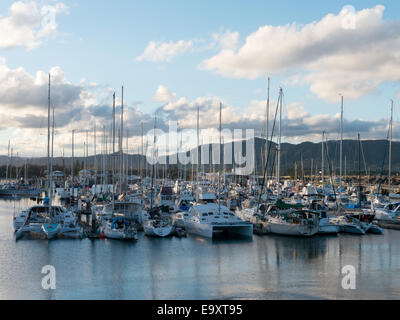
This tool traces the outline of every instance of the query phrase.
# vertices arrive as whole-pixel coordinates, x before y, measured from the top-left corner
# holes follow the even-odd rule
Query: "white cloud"
[[[193,45],[193,41],[191,40],[188,41],[180,40],[176,42],[171,41],[169,42],[160,42],[150,41],[142,54],[135,59],[140,62],[142,61],[159,62],[170,62],[174,57],[183,53],[189,50]]]
[[[156,92],[153,97],[153,100],[157,102],[171,102],[176,95],[175,93],[173,94],[171,94],[170,90],[166,87],[162,85],[159,85]]]
[[[211,37],[212,39],[211,46],[215,46],[218,45],[218,47],[222,50],[236,50],[237,47],[239,43],[239,33],[237,32],[232,32],[229,30],[225,30],[227,31],[220,31],[222,32],[212,34]]]
[[[253,100],[247,105],[241,108],[233,106],[220,97],[210,96],[200,97],[190,100],[185,97],[180,97],[159,108],[158,113],[162,113],[166,115],[168,119],[179,121],[180,128],[196,128],[197,118],[197,108],[199,107],[200,128],[212,130],[209,132],[214,132],[219,125],[219,105],[222,101],[222,124],[223,128],[235,129],[254,129],[257,135],[265,136],[266,105],[267,100]],[[320,114],[312,115],[306,111],[305,106],[295,101],[283,106],[283,112],[282,135],[286,142],[319,141],[323,131],[329,134],[337,135],[339,128],[340,114],[331,115],[325,114]],[[363,138],[381,138],[386,136],[388,123],[387,119],[377,119],[376,121],[354,120],[345,120],[344,127],[344,136],[348,138],[354,138],[357,132],[360,132]],[[270,122],[269,130],[272,130],[272,126],[275,115],[277,101],[271,100],[269,116]],[[277,131],[274,132],[276,137]]]
[[[351,29],[342,27],[348,13],[345,9],[336,15],[328,14],[319,21],[300,26],[295,23],[282,26],[263,26],[253,33],[247,36],[245,43],[238,49],[226,47],[221,49],[218,54],[202,62],[200,67],[230,77],[254,79],[269,74],[276,74],[290,76],[293,82],[310,85],[310,90],[319,97],[332,102],[339,100],[338,92],[349,98],[357,98],[373,90],[382,83],[386,81],[400,81],[400,20],[383,20],[384,7],[380,5],[373,8],[361,10],[355,13],[355,28]]]
[[[30,49],[37,47],[42,41],[56,33],[57,27],[56,18],[57,14],[68,13],[68,7],[62,3],[57,3],[51,7],[50,5],[40,7],[36,1],[30,0],[13,2],[9,10],[9,15],[3,18],[0,18],[0,48],[6,49],[16,47],[23,47]]]

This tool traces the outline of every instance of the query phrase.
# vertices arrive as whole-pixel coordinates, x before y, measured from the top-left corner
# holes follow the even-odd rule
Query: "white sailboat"
[[[252,237],[253,231],[253,227],[252,223],[244,221],[226,207],[215,203],[210,203],[206,204],[196,204],[190,209],[191,213],[191,217],[185,221],[185,227],[188,233],[198,235],[209,238],[211,238],[217,233],[221,233],[223,232],[234,235],[239,235],[248,237]]]
[[[132,222],[122,216],[114,216],[114,218],[105,222],[101,230],[105,237],[109,239],[124,240],[137,240],[138,238],[137,231],[135,227]]]
[[[143,226],[146,236],[155,237],[167,237],[171,235],[174,232],[175,228],[173,224],[167,219],[149,219],[144,222]]]
[[[220,176],[221,169],[219,169],[218,180],[218,188],[217,192],[218,196],[217,203],[213,202],[207,202],[199,203],[199,190],[198,179],[197,182],[197,203],[192,206],[189,211],[191,216],[185,222],[185,228],[188,233],[199,235],[204,237],[211,238],[217,233],[226,233],[234,235],[238,235],[248,237],[252,237],[253,231],[253,226],[250,222],[246,222],[239,218],[235,213],[231,211],[225,206],[221,205],[220,192]],[[220,151],[221,149],[221,126],[222,104],[220,104],[220,117],[219,121],[220,125]],[[197,128],[199,128],[198,121],[199,123],[199,117],[197,117]],[[221,151],[219,165],[221,168]]]

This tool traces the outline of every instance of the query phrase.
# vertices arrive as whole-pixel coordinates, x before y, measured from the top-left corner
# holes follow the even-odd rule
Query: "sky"
[[[270,77],[270,120],[274,115],[280,87],[284,90],[282,135],[285,142],[319,141],[323,130],[332,140],[339,137],[340,99],[344,96],[344,137],[356,139],[358,131],[363,139],[386,139],[392,98],[394,107],[393,139],[400,138],[399,114],[400,84],[400,1],[328,1],[206,1],[112,1],[96,0],[76,1],[31,0],[21,1],[1,0],[0,5],[0,110],[4,120],[0,122],[0,154],[7,154],[9,139],[15,155],[31,157],[46,156],[47,120],[47,84],[49,72],[52,80],[51,96],[55,114],[55,156],[71,154],[71,131],[76,129],[75,142],[76,154],[82,153],[87,129],[89,133],[90,154],[94,152],[93,131],[96,125],[97,153],[105,150],[103,131],[109,136],[111,120],[112,94],[116,92],[117,116],[120,109],[122,84],[124,88],[124,126],[128,131],[128,151],[135,152],[140,144],[141,122],[146,132],[154,126],[154,115],[160,129],[167,130],[168,121],[178,121],[180,129],[196,128],[196,109],[200,108],[200,127],[207,133],[215,134],[218,123],[219,104],[223,103],[222,124],[225,129],[254,129],[257,134],[263,134],[265,125],[267,81]]]

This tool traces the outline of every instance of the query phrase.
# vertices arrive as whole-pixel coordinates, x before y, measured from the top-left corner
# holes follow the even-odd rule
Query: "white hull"
[[[339,231],[339,227],[336,225],[330,223],[329,220],[330,219],[322,218],[324,219],[320,219],[319,223],[318,234],[337,234]]]
[[[185,227],[187,232],[193,234],[208,238],[212,238],[216,233],[227,232],[230,234],[248,237],[252,237],[253,233],[253,225],[249,223],[227,224],[203,224],[197,223],[190,221],[185,221]]]
[[[148,226],[146,223],[144,226],[144,231],[147,236],[156,237],[166,237],[170,235],[171,235],[174,230],[174,226],[173,225],[169,225],[164,227],[156,227]]]
[[[290,236],[306,236],[306,237],[315,235],[319,230],[319,226],[317,225],[305,225],[285,223],[280,223],[268,222],[267,225],[267,231],[274,234]]]
[[[347,233],[349,233],[363,235],[365,234],[365,230],[360,226],[355,224],[347,224],[343,225],[340,225],[340,232]]]
[[[104,232],[105,237],[109,239],[122,240],[137,240],[137,234],[133,232],[127,232],[116,230],[109,230]]]
[[[369,228],[365,231],[368,233],[377,234],[383,234],[384,232],[384,231],[381,227],[374,223],[372,223],[367,227]]]

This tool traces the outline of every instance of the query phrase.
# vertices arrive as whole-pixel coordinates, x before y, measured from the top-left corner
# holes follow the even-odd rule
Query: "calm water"
[[[315,237],[310,239],[290,238],[275,236],[254,236],[252,241],[247,240],[221,239],[213,241],[191,236],[183,238],[154,239],[146,237],[141,233],[138,241],[129,243],[107,240],[25,240],[15,241],[12,228],[14,201],[0,201],[0,299],[350,299],[400,299],[400,231],[385,230],[384,236],[372,235],[361,236],[342,235],[335,237]],[[357,269],[357,290],[343,290],[341,286],[341,267],[351,264]],[[56,267],[57,290],[46,291],[41,288],[41,270],[44,265],[52,265]],[[30,205],[29,200],[15,201],[16,212]]]

